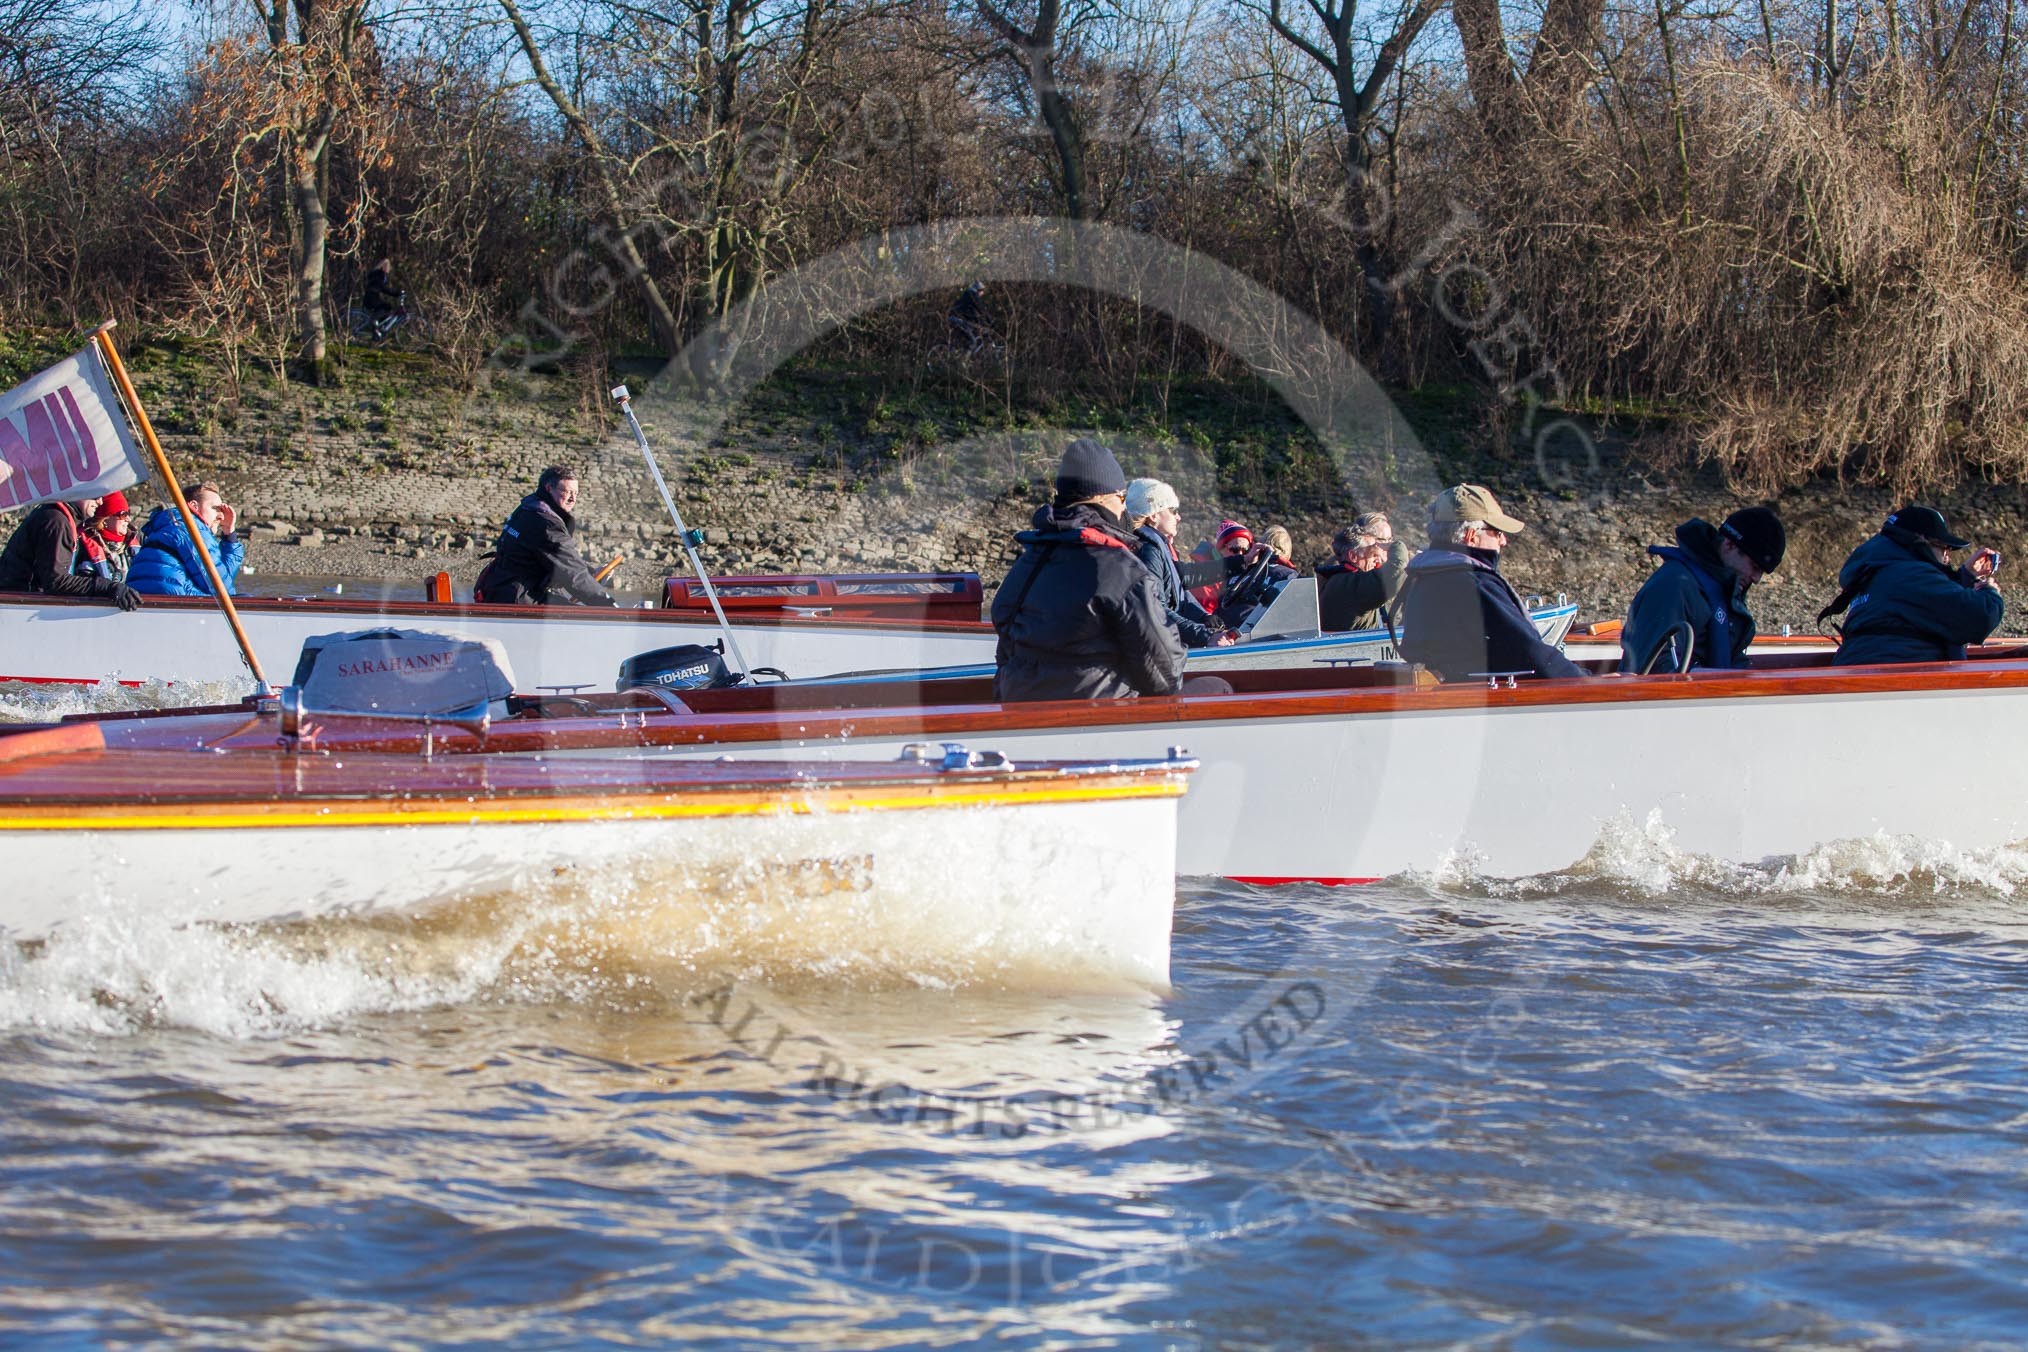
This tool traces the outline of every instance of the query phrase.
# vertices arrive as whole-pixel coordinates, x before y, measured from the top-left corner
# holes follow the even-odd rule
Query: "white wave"
[[[73,715],[108,713],[238,703],[252,690],[251,677],[234,681],[166,682],[154,679],[139,685],[123,685],[110,677],[89,685],[11,681],[0,681],[0,723],[51,722]]]
[[[0,959],[0,1030],[44,1029],[114,1035],[154,1027],[185,1027],[235,1039],[274,1036],[325,1025],[347,1016],[453,1004],[473,997],[497,976],[503,955],[498,946],[470,946],[455,964],[413,968],[390,962],[371,945],[308,945],[286,932],[249,927],[177,926],[136,914],[84,916],[39,944],[10,947]]]
[[[1482,875],[1470,850],[1459,851],[1439,869],[1413,879],[1430,887],[1514,896],[1554,894],[1603,885],[1618,893],[1654,899],[1691,890],[1743,899],[1803,896],[1870,898],[2012,898],[2028,885],[2028,842],[1969,850],[1941,840],[1883,833],[1826,842],[1801,853],[1752,861],[1733,861],[1683,850],[1659,810],[1638,820],[1624,812],[1601,822],[1597,838],[1584,856],[1565,869],[1524,878],[1495,880]]]

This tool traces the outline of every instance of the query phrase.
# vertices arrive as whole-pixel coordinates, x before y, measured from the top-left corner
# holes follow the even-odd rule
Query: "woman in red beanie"
[[[80,528],[75,570],[82,575],[99,577],[115,583],[124,583],[132,560],[131,509],[123,493],[114,491],[104,498],[90,520]]]

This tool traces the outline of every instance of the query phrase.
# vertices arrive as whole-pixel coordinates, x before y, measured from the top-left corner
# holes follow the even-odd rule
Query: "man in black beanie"
[[[1112,452],[1094,439],[1072,441],[1059,463],[1053,503],[1036,511],[1031,529],[1016,536],[1023,549],[995,596],[991,615],[997,634],[995,694],[1002,701],[1126,698],[1177,693],[1183,676],[1184,646],[1153,574],[1141,563],[1122,517],[1128,481]]]
[[[1664,561],[1635,594],[1623,631],[1621,670],[1628,673],[1674,672],[1696,668],[1741,669],[1751,665],[1745,651],[1756,635],[1755,621],[1746,604],[1747,589],[1778,567],[1785,552],[1785,529],[1773,510],[1755,505],[1734,512],[1717,528],[1696,517],[1676,528],[1677,546],[1650,546],[1647,552]]]

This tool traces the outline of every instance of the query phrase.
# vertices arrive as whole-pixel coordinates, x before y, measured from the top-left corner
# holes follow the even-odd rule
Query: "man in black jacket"
[[[1092,439],[1078,439],[1067,448],[1056,476],[1054,504],[1037,510],[1032,529],[1015,537],[1024,547],[995,596],[991,615],[997,634],[995,695],[1003,701],[1124,698],[1177,693],[1182,681],[1185,650],[1154,576],[1141,562],[1122,519],[1128,482],[1111,451]]]
[[[1739,669],[1750,665],[1745,652],[1757,633],[1754,619],[1746,604],[1747,589],[1778,567],[1785,552],[1785,530],[1774,511],[1756,505],[1734,512],[1717,528],[1696,517],[1676,528],[1677,546],[1649,546],[1648,553],[1664,560],[1633,597],[1622,637],[1622,672],[1638,674],[1648,671],[1674,672],[1696,668]],[[1689,638],[1686,654],[1684,632],[1687,627]]]
[[[1911,505],[1889,515],[1881,531],[1858,546],[1840,571],[1841,593],[1819,616],[1820,621],[1849,609],[1834,665],[1963,660],[1968,644],[1983,642],[1999,625],[2006,609],[1995,575],[2000,558],[1991,548],[1977,551],[1967,564],[1957,565],[1954,556],[1970,544],[1952,533],[1941,513],[1931,508]]]
[[[1380,627],[1387,619],[1382,609],[1398,595],[1411,557],[1405,543],[1396,539],[1386,515],[1375,512],[1361,515],[1351,525],[1340,530],[1332,543],[1335,561],[1317,567],[1320,625],[1323,631],[1340,632]]]
[[[1442,492],[1429,506],[1430,547],[1410,561],[1399,601],[1402,656],[1429,668],[1446,682],[1488,674],[1532,673],[1544,677],[1581,677],[1587,674],[1543,640],[1515,591],[1498,570],[1499,554],[1509,536],[1523,530],[1522,522],[1504,513],[1492,493],[1479,485],[1464,484]]]
[[[578,499],[578,477],[573,469],[553,465],[542,472],[536,492],[524,498],[502,530],[494,557],[475,583],[475,598],[482,602],[505,604],[571,603],[610,606],[618,604],[596,579],[579,553],[573,537],[577,522],[572,513]]]
[[[103,598],[130,612],[142,604],[141,594],[122,583],[106,577],[79,575],[75,570],[79,540],[79,523],[90,521],[101,499],[88,497],[72,503],[45,502],[28,514],[0,552],[0,591],[36,592],[55,595]]]

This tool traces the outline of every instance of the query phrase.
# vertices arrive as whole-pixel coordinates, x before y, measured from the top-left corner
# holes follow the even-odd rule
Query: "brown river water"
[[[0,943],[0,1343],[25,1347],[929,1347],[977,1344],[1043,1347],[2008,1347],[2028,1328],[2028,853],[1880,837],[1746,865],[1682,855],[1661,823],[1613,822],[1568,869],[1522,881],[1415,874],[1356,889],[1181,884],[1170,990],[1073,991],[712,948],[690,932],[613,931],[603,882],[533,897],[466,895],[412,918],[200,930],[155,925],[115,889],[93,915],[42,943]],[[12,717],[49,717],[62,697],[45,693]],[[135,896],[157,880],[133,858]]]

